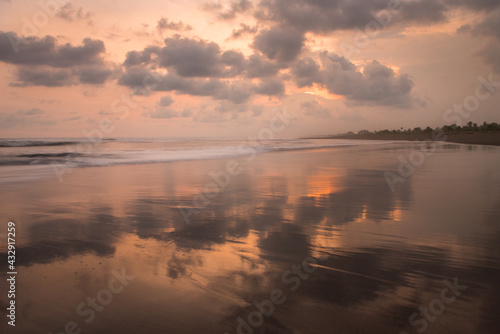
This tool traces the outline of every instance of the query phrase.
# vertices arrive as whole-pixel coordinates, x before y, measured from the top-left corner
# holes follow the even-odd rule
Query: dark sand
[[[437,144],[437,150],[391,191],[384,176],[385,171],[399,172],[400,159],[422,149],[421,145],[401,142],[381,145],[377,143],[344,148],[261,154],[252,162],[243,157],[238,160],[245,169],[216,194],[186,223],[177,206],[193,207],[193,200],[212,180],[208,174],[225,170],[228,160],[213,160],[76,169],[62,181],[32,182],[31,187],[0,193],[0,220],[5,232],[7,221],[14,220],[17,225],[17,316],[15,329],[6,325],[6,246],[1,243],[0,288],[0,333],[41,334],[65,332],[64,328],[82,329],[81,333],[112,334],[250,333],[250,324],[252,333],[358,334],[416,332],[425,328],[425,334],[465,333],[497,334],[500,324],[498,315],[500,264],[500,152],[497,147]],[[444,291],[448,302],[442,302],[443,290],[455,279],[466,290]],[[420,307],[434,310],[429,321],[419,314],[408,320]],[[116,281],[116,271],[122,271],[134,277],[124,283]],[[98,310],[92,309],[88,303],[96,300]],[[259,316],[260,306],[267,316]]]
[[[444,141],[448,142],[468,144],[479,145],[489,145],[500,146],[500,132],[481,133],[475,132],[467,132],[463,133],[446,133],[446,138]],[[343,135],[336,135],[321,137],[316,138],[333,139],[350,139],[373,140],[403,140],[414,141],[433,140],[432,133],[424,133],[420,134],[365,134]]]

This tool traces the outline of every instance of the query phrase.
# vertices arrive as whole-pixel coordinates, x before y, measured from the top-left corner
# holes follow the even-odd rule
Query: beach
[[[355,139],[362,140],[395,140],[418,141],[444,141],[454,143],[477,145],[485,145],[500,146],[500,132],[488,132],[484,133],[478,132],[458,132],[444,133],[442,134],[437,132],[435,133],[430,132],[430,133],[411,134],[401,133],[391,134],[393,133],[385,134],[352,134],[317,137],[315,138],[346,139],[351,140]]]
[[[341,141],[338,146],[295,149],[264,151],[257,154],[231,154],[223,157],[148,163],[128,163],[73,168],[61,181],[52,175],[3,188],[0,194],[0,221],[16,223],[16,332],[21,333],[131,333],[416,333],[496,333],[500,325],[496,310],[500,296],[497,279],[500,273],[500,186],[500,148],[435,142],[435,148],[409,142],[368,142],[356,143]],[[0,289],[7,292],[6,262],[1,264]],[[7,305],[2,304],[0,315],[5,318]],[[2,258],[6,258],[6,247],[2,244]],[[4,334],[7,326],[4,320],[0,325]],[[410,164],[402,166],[402,159]]]

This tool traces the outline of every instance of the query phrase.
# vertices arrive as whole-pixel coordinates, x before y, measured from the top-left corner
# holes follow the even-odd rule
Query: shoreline
[[[349,134],[312,137],[308,137],[304,139],[342,139],[365,140],[400,140],[417,141],[432,140],[432,132],[428,133],[412,134],[397,133],[381,134]],[[485,133],[471,132],[465,132],[463,133],[445,133],[446,137],[445,142],[476,145],[481,145],[500,146],[500,132],[489,132]]]

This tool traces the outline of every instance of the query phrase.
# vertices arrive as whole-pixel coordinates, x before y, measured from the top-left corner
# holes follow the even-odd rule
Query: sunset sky
[[[447,120],[500,122],[500,1],[496,0],[352,0],[239,0],[227,1],[193,0],[188,2],[151,0],[134,1],[102,0],[71,1],[59,0],[0,0],[0,137],[82,137],[82,133],[99,127],[100,122],[112,122],[113,128],[107,137],[248,137],[267,126],[275,111],[285,108],[296,117],[278,137],[293,137],[328,134],[365,129],[373,130],[451,124]],[[499,82],[481,90],[481,99],[475,98],[480,77]],[[446,111],[462,103],[469,103],[470,112]]]

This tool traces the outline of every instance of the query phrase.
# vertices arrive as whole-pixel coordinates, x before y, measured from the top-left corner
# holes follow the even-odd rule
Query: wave
[[[0,138],[0,147],[33,147],[56,146],[60,146],[73,145],[83,143],[92,143],[94,142],[87,139],[80,139],[58,140],[30,140],[24,139],[12,140],[14,139],[2,140]],[[104,138],[97,141],[102,143],[117,141],[113,138]]]
[[[27,147],[48,146],[63,146],[68,145],[77,144],[80,142],[74,141],[27,141],[21,140],[23,141],[11,140],[8,140],[4,141],[0,141],[0,147]]]
[[[51,158],[68,157],[72,157],[83,156],[82,154],[71,152],[65,152],[61,153],[43,153],[27,154],[17,155],[17,157],[26,158]]]
[[[361,141],[331,140],[276,140],[257,145],[253,145],[249,142],[234,141],[218,142],[209,141],[201,142],[188,141],[182,142],[164,142],[159,146],[154,142],[143,142],[130,145],[130,141],[121,141],[111,146],[101,147],[80,153],[53,148],[22,148],[29,146],[25,140],[16,155],[9,149],[9,155],[0,155],[0,166],[62,164],[74,167],[90,167],[132,164],[143,164],[179,161],[219,159],[245,156],[272,152],[305,150],[331,148],[338,148],[366,144]],[[48,142],[32,141],[28,144],[38,143],[48,146],[62,145],[68,141],[50,142],[51,145],[46,145]],[[68,143],[75,144],[76,140]],[[374,144],[373,140],[368,144]],[[123,143],[127,143],[124,147]]]

